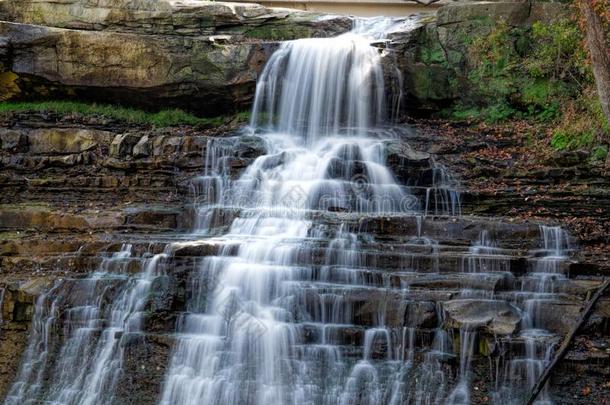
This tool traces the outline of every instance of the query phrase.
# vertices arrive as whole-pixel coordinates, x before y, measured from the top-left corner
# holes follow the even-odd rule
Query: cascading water
[[[84,279],[70,279],[58,282],[45,294],[38,299],[33,324],[33,333],[18,377],[7,396],[5,404],[33,404],[43,402],[59,404],[113,404],[114,388],[120,375],[123,355],[121,340],[123,336],[141,332],[142,322],[141,316],[152,281],[159,270],[159,263],[166,255],[160,254],[144,261],[142,272],[133,278],[127,278],[127,267],[131,258],[131,245],[124,245],[121,250],[103,261],[98,271]],[[63,333],[58,337],[57,329],[61,310],[67,319],[63,320]],[[49,369],[55,363],[55,369]]]
[[[571,249],[569,237],[561,227],[540,226],[540,230],[542,245],[541,251],[536,253],[541,257],[537,257],[530,262],[531,272],[523,279],[521,292],[517,293],[517,299],[523,302],[524,312],[520,337],[523,342],[524,352],[507,363],[504,374],[506,381],[503,388],[499,390],[499,396],[498,401],[505,401],[514,400],[514,392],[519,390],[519,379],[526,380],[526,387],[532,387],[537,381],[550,361],[553,351],[553,334],[544,328],[540,307],[546,302],[551,302],[560,296],[554,292],[554,282],[567,279],[566,268],[562,265],[567,261],[569,250]],[[542,391],[537,404],[552,403],[547,384]]]
[[[384,163],[384,138],[368,132],[383,122],[385,91],[378,50],[370,46],[366,37],[352,33],[333,39],[306,39],[286,43],[274,54],[264,70],[257,88],[252,125],[267,143],[267,154],[257,159],[238,180],[230,184],[224,204],[241,208],[241,213],[233,222],[228,233],[216,242],[224,245],[218,256],[206,257],[201,270],[194,278],[193,283],[208,286],[208,298],[194,296],[180,323],[180,338],[174,353],[162,400],[163,404],[268,403],[353,403],[356,397],[363,403],[377,403],[388,396],[392,387],[381,374],[395,371],[401,366],[386,364],[386,371],[372,365],[373,345],[385,345],[386,360],[392,360],[392,339],[381,315],[364,334],[364,352],[362,361],[347,358],[337,339],[344,331],[353,327],[353,312],[343,289],[359,282],[365,286],[357,248],[357,236],[342,227],[332,236],[327,229],[316,229],[313,219],[315,212],[372,213],[410,212],[413,197],[398,184]],[[332,240],[320,266],[313,265],[315,251],[330,235]],[[306,331],[315,337],[305,339]]]

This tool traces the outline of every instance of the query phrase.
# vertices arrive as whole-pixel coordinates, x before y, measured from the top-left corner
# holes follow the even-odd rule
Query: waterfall
[[[384,143],[389,134],[375,129],[385,123],[384,82],[378,49],[369,46],[375,30],[368,26],[333,39],[306,39],[287,42],[269,59],[257,87],[251,126],[266,142],[267,154],[256,159],[236,181],[223,182],[227,199],[223,203],[241,209],[241,213],[232,223],[228,232],[214,243],[225,244],[219,255],[205,258],[201,270],[192,277],[195,285],[214,285],[193,298],[179,323],[179,340],[173,354],[161,402],[165,404],[234,403],[264,404],[303,403],[353,403],[356,398],[369,398],[361,403],[377,403],[404,386],[386,383],[386,377],[401,368],[398,363],[381,367],[372,363],[382,349],[385,359],[392,360],[392,333],[384,324],[383,308],[364,335],[363,358],[358,362],[346,357],[338,338],[354,326],[354,308],[346,296],[347,288],[356,285],[370,288],[358,249],[358,236],[342,225],[331,239],[319,268],[297,261],[301,258],[311,256],[328,237],[328,230],[317,230],[311,215],[315,212],[372,213],[413,213],[413,198],[405,187],[399,185],[385,164]],[[303,340],[306,329],[319,337],[313,343]]]
[[[551,357],[556,332],[549,330],[541,314],[543,306],[561,296],[556,286],[567,280],[566,261],[571,249],[569,237],[560,227],[540,226],[540,246],[520,246],[528,226],[515,223],[516,236],[489,219],[462,217],[457,179],[427,153],[414,151],[388,121],[395,105],[388,105],[382,49],[376,46],[397,21],[387,19],[357,23],[352,32],[331,39],[305,39],[286,42],[272,55],[258,81],[251,124],[233,136],[210,138],[205,148],[204,170],[191,181],[188,214],[193,214],[193,231],[165,238],[163,254],[151,247],[143,253],[128,242],[119,251],[104,257],[98,269],[85,277],[59,279],[37,300],[28,344],[20,369],[6,399],[6,404],[108,404],[120,402],[116,390],[130,377],[125,375],[128,339],[150,333],[162,335],[164,347],[172,346],[158,399],[161,405],[235,404],[262,405],[289,404],[344,405],[473,403],[478,401],[482,352],[495,350],[488,399],[497,404],[518,404],[524,391],[534,383]],[[170,325],[147,331],[156,282],[165,276],[179,297],[160,314]],[[236,174],[232,165],[237,144],[246,142],[256,145],[257,155]],[[178,254],[179,248],[205,245],[205,253]],[[528,265],[516,278],[515,258]],[[548,387],[541,396],[544,403],[553,401]]]

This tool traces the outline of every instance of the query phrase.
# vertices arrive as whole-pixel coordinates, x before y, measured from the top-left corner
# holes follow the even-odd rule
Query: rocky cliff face
[[[193,180],[203,169],[210,140],[226,142],[232,152],[227,165],[234,177],[265,151],[265,144],[252,135],[229,138],[235,132],[227,127],[204,131],[186,127],[159,130],[96,118],[25,114],[3,115],[2,144],[2,195],[0,199],[0,264],[2,271],[0,286],[4,289],[2,330],[0,337],[1,388],[4,393],[13,380],[25,345],[38,298],[45,300],[41,307],[73,308],[89,296],[81,282],[127,243],[131,245],[132,257],[119,262],[126,274],[141,272],[147,258],[174,244],[164,277],[157,278],[146,308],[143,334],[135,334],[124,342],[124,370],[117,387],[116,403],[156,403],[167,368],[178,314],[185,310],[187,298],[195,293],[188,277],[203,257],[216,254],[218,246],[201,242],[175,243],[198,220],[192,205],[196,184]],[[480,392],[479,402],[491,388],[487,374],[488,360],[499,361],[519,348],[518,341],[497,338],[515,334],[523,315],[502,301],[460,299],[459,290],[466,288],[490,290],[497,296],[507,296],[525,282],[539,242],[539,221],[549,221],[549,217],[518,216],[507,207],[536,212],[538,206],[557,208],[550,217],[559,223],[579,213],[561,211],[568,188],[557,194],[549,190],[546,200],[530,200],[521,193],[537,182],[527,172],[497,175],[503,170],[502,161],[489,158],[484,167],[489,172],[495,170],[497,183],[480,186],[476,168],[471,165],[466,154],[485,147],[466,133],[438,129],[428,122],[420,122],[416,131],[402,131],[401,141],[389,149],[388,164],[401,179],[417,179],[422,194],[433,183],[435,162],[443,162],[449,170],[462,175],[463,216],[459,219],[441,217],[418,224],[414,217],[345,217],[340,221],[366,230],[376,239],[361,246],[363,260],[383,272],[393,286],[408,283],[411,290],[408,302],[399,294],[350,291],[350,302],[357,309],[357,326],[341,331],[340,342],[347,345],[362,345],[362,329],[371,325],[380,308],[386,308],[386,322],[393,327],[415,329],[417,344],[426,347],[437,324],[456,331],[473,319],[484,323],[474,361],[475,383]],[[569,267],[570,278],[554,286],[563,298],[544,303],[544,327],[560,336],[568,333],[579,313],[581,302],[599,286],[599,277],[608,271],[607,255],[594,254],[600,239],[584,240],[583,252],[564,264]],[[604,370],[610,355],[603,349],[610,303],[607,297],[600,302],[577,346],[562,366],[556,382],[567,372],[589,373],[561,394],[568,398],[591,386],[595,395],[602,395]],[[502,255],[478,259],[467,251],[470,244],[484,230],[491,230],[502,245]],[[441,242],[440,250],[432,256],[425,245],[411,251],[404,243],[405,235],[420,234]],[[457,271],[479,261],[481,266],[503,266],[510,271],[490,278]],[[223,207],[214,215],[213,228],[221,233],[238,213]],[[415,263],[422,273],[402,275],[395,267],[404,262]],[[608,216],[601,200],[587,200],[591,211]],[[316,219],[332,228],[340,226],[333,213]],[[59,330],[69,326],[63,314],[51,330]],[[523,185],[523,189],[503,188],[508,179]],[[61,348],[61,334],[51,334],[55,346]],[[499,139],[495,147],[510,148],[512,143]],[[110,284],[108,294],[121,292],[120,285]],[[384,357],[384,346],[374,347],[374,355]],[[539,170],[556,170],[554,161]],[[48,295],[43,295],[54,285],[63,286]],[[49,359],[61,357],[60,351],[51,351]],[[315,340],[315,329],[307,336]],[[456,138],[461,140],[459,147],[453,145]]]
[[[0,100],[19,100],[55,97],[120,103],[156,110],[160,105],[187,108],[203,115],[213,115],[246,109],[251,100],[257,76],[278,40],[315,36],[331,36],[348,30],[351,25],[350,19],[340,17],[322,19],[316,14],[265,8],[259,5],[196,1],[150,1],[138,2],[124,1],[88,2],[76,0],[65,2],[0,1],[0,15],[4,21],[0,23]]]
[[[499,25],[526,30],[531,29],[533,23],[548,24],[559,20],[569,12],[566,4],[554,2],[490,1],[492,2],[459,2],[441,7],[436,14],[422,18],[415,29],[404,32],[397,32],[389,36],[390,40],[386,45],[388,52],[387,64],[392,68],[396,65],[403,74],[402,90],[405,96],[405,101],[402,106],[407,113],[426,114],[436,112],[460,100],[472,97],[473,89],[467,79],[476,64],[468,49],[476,38],[488,36]]]
[[[134,258],[123,262],[125,275],[142,271],[143,258],[161,252],[172,242],[171,272],[157,279],[143,319],[143,332],[125,339],[123,377],[117,386],[116,403],[156,403],[168,364],[178,314],[185,310],[188,296],[194,294],[187,276],[205,256],[216,254],[218,247],[204,243],[174,243],[195,223],[193,179],[203,171],[210,140],[227,143],[229,170],[234,177],[265,151],[265,144],[254,135],[230,139],[236,132],[232,124],[206,130],[186,126],[163,129],[134,125],[101,117],[65,116],[49,113],[10,113],[0,116],[0,286],[3,290],[0,342],[0,396],[4,396],[15,377],[30,331],[37,299],[55,300],[60,294],[43,295],[54,285],[62,285],[54,345],[63,338],[60,332],[70,322],[65,309],[77,306],[86,298],[80,283],[126,243],[132,244]],[[539,222],[562,223],[574,217],[572,233],[580,237],[582,250],[563,265],[569,266],[569,278],[556,284],[562,298],[544,303],[545,328],[563,336],[571,327],[583,304],[608,273],[607,241],[609,178],[603,167],[592,170],[578,153],[527,160],[523,148],[527,139],[483,128],[471,129],[430,121],[416,121],[412,131],[405,124],[388,156],[389,167],[401,180],[418,179],[414,187],[421,198],[434,183],[438,162],[460,177],[463,202],[461,219],[444,217],[422,223],[411,218],[343,218],[343,222],[374,234],[374,241],[365,241],[363,259],[378,271],[365,275],[372,284],[409,285],[412,295],[407,303],[402,295],[352,291],[348,302],[358,309],[357,324],[338,333],[342,345],[362,345],[364,331],[382,307],[391,327],[414,329],[418,347],[430,347],[436,325],[456,332],[475,317],[484,324],[475,357],[476,402],[484,402],[489,388],[489,362],[501,361],[511,351],[523,351],[523,341],[510,344],[503,338],[518,330],[522,315],[513,306],[483,299],[460,300],[460,289],[482,289],[502,298],[530,283],[526,275],[539,243]],[[148,107],[175,105],[214,115],[244,108],[250,100],[257,75],[278,40],[306,36],[326,36],[345,31],[351,23],[343,18],[317,20],[317,15],[289,12],[250,5],[192,1],[4,1],[0,5],[5,22],[0,22],[2,70],[0,78],[3,99],[12,100],[51,96],[110,101]],[[467,5],[449,6],[435,20],[423,20],[420,27],[408,33],[398,33],[388,45],[388,62],[402,70],[408,101],[423,109],[437,108],[456,96],[447,84],[447,65],[423,56],[431,43],[453,55],[459,45],[451,46],[459,30],[479,25],[483,13],[506,14],[514,24],[529,24],[533,12],[523,4],[502,2],[475,9]],[[603,298],[556,378],[557,387],[571,372],[584,376],[561,389],[566,402],[580,403],[605,396],[610,354],[607,348],[610,298]],[[492,229],[502,246],[502,253],[484,265],[502,264],[508,271],[492,277],[480,277],[457,270],[469,264],[469,246],[484,229]],[[440,240],[440,252],[424,244],[407,247],[406,234]],[[236,214],[225,208],[214,216],[216,229],[224,228]],[[408,259],[422,271],[405,275],[396,269]],[[332,228],[339,228],[338,215],[316,219]],[[442,360],[443,368],[457,370],[457,357]],[[387,348],[374,346],[372,356],[383,357]],[[317,330],[305,330],[308,340],[315,341]],[[109,302],[116,298],[116,287],[109,285]],[[62,355],[55,346],[48,354],[52,358]],[[321,260],[319,254],[301,260]],[[438,276],[438,269],[455,269]]]

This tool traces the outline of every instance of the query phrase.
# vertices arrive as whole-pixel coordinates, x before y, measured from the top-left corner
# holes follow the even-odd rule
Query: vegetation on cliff
[[[199,117],[180,109],[168,109],[153,113],[137,109],[115,105],[89,103],[70,101],[44,101],[40,102],[8,102],[0,103],[0,113],[21,112],[28,112],[51,113],[69,115],[79,115],[85,117],[98,116],[118,121],[126,124],[143,125],[149,125],[159,128],[187,125],[197,127],[208,127],[219,126],[228,121],[235,119],[243,122],[249,118],[249,113],[245,112],[239,113],[233,116],[220,116],[211,118]]]
[[[451,111],[452,117],[460,119],[478,119],[493,123],[514,119],[527,119],[546,124],[550,129],[552,147],[560,149],[593,148],[595,157],[605,159],[610,138],[608,124],[604,116],[600,102],[595,91],[595,82],[587,53],[582,46],[582,33],[575,21],[564,19],[551,24],[535,23],[530,28],[512,27],[504,22],[499,22],[488,35],[483,35],[473,38],[468,48],[471,69],[464,82],[470,89],[468,97],[460,100]]]

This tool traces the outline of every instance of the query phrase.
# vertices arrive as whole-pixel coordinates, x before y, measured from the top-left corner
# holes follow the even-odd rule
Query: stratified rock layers
[[[203,115],[218,115],[247,108],[253,95],[257,76],[275,46],[274,41],[301,37],[334,35],[349,29],[351,22],[345,18],[321,19],[315,14],[263,8],[257,5],[208,2],[131,2],[123,1],[99,2],[95,5],[76,0],[67,2],[7,1],[0,3],[0,11],[8,22],[0,22],[0,59],[3,73],[0,73],[0,100],[21,100],[47,98],[66,98],[127,104],[150,109],[177,107],[191,110]]]

